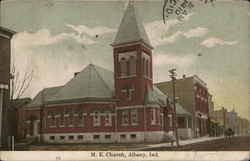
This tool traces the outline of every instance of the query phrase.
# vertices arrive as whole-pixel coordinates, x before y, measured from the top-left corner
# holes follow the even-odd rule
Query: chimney
[[[185,73],[183,76],[183,79],[187,78],[186,77]]]
[[[74,75],[74,77],[78,75],[80,72],[75,72]]]

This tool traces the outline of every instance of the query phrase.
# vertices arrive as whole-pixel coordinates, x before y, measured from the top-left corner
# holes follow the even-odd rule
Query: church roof
[[[144,104],[159,104],[159,102],[152,88],[148,85],[146,91],[144,99]]]
[[[133,2],[129,2],[124,15],[123,17],[117,33],[116,36],[115,40],[112,45],[113,46],[121,45],[129,43],[138,42],[142,42],[148,46],[148,47],[153,48],[149,40],[143,25],[141,21],[140,20],[138,13],[137,13],[134,5]]]
[[[74,101],[77,100],[83,99],[88,100],[92,100],[90,99],[96,100],[100,99],[103,100],[114,99],[114,76],[113,72],[93,64],[89,64],[88,66],[84,68],[81,72],[74,77],[63,87],[54,95],[47,101],[50,102],[61,102],[65,100],[69,101],[70,100]]]
[[[30,103],[28,106],[29,107],[38,107],[42,105],[42,99],[43,99],[45,103],[50,97],[51,97],[60,89],[64,86],[56,86],[58,87],[54,87],[46,88],[39,92]],[[44,98],[42,98],[42,94],[44,95]]]

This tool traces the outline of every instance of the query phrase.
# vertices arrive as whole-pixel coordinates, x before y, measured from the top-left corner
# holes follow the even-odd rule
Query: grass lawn
[[[148,149],[145,151],[249,151],[249,136],[238,136],[240,137],[224,138],[213,140],[212,140],[196,143],[191,144],[183,146],[175,147],[165,147]]]

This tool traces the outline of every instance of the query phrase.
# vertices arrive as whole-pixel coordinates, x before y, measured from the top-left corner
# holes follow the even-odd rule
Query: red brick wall
[[[115,91],[116,97],[120,99],[120,100],[117,104],[117,106],[124,106],[139,105],[143,105],[145,91],[146,89],[147,84],[151,87],[153,86],[152,75],[152,74],[151,75],[151,79],[148,79],[144,77],[142,54],[142,50],[143,51],[149,55],[151,59],[150,64],[151,73],[152,73],[152,53],[151,50],[141,45],[134,45],[130,46],[117,48],[114,48],[114,66],[115,86]],[[129,52],[130,51],[136,51],[137,53],[136,66],[136,71],[137,77],[127,78],[120,79],[120,68],[119,57],[119,53],[125,52]],[[126,97],[126,93],[122,91],[122,86],[127,83],[133,84],[134,88],[134,91],[132,91],[132,99],[127,101]]]
[[[92,113],[94,109],[99,110],[100,110],[101,114],[106,110],[112,111],[110,112],[115,115],[115,108],[114,104],[85,104],[77,105],[79,104],[75,105],[61,105],[50,107],[46,107],[46,109],[45,114],[47,119],[45,128],[44,133],[70,133],[99,132],[114,132],[115,130],[115,116],[112,116],[112,125],[110,126],[106,126],[104,125],[105,121],[105,116],[100,115],[100,126],[93,126],[93,116],[91,116],[91,112]],[[82,127],[78,127],[78,116],[74,116],[74,127],[69,127],[68,124],[68,117],[65,117],[65,123],[64,127],[59,127],[59,117],[56,117],[56,127],[50,127],[50,118],[48,118],[48,113],[60,110],[74,110],[80,107],[81,107],[83,108],[86,115],[84,115],[84,126]]]

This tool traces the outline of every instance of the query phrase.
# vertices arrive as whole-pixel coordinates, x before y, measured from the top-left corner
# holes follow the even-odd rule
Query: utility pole
[[[176,78],[177,74],[175,73],[176,69],[171,69],[170,71],[169,69],[170,77],[172,80],[173,97],[174,113],[174,126],[176,138],[176,145],[179,146],[178,130],[177,128],[178,128],[177,122],[176,107],[176,103],[175,92],[175,88]]]

